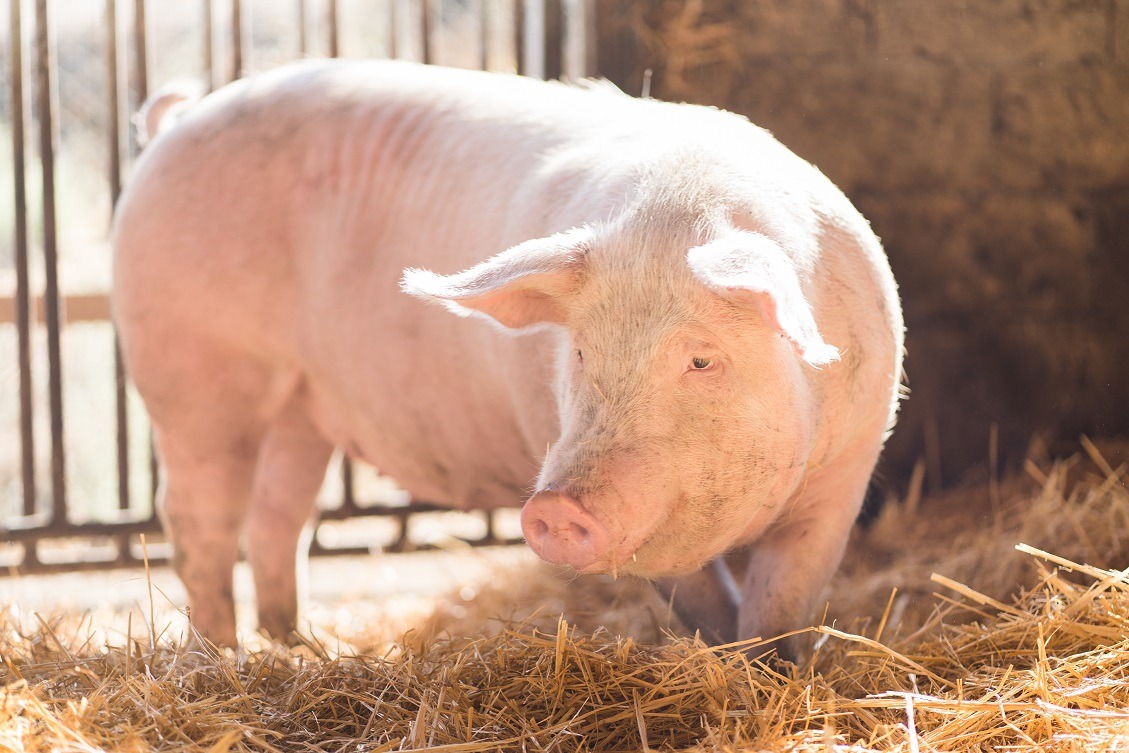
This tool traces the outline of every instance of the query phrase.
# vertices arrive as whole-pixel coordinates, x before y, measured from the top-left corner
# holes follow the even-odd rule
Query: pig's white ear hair
[[[732,300],[756,301],[767,322],[791,341],[803,359],[812,366],[821,366],[839,359],[839,350],[823,341],[818,329],[811,308],[805,297],[792,262],[776,242],[760,234],[738,231],[689,250],[687,260],[695,276],[717,293]]]
[[[578,286],[591,234],[586,228],[578,228],[551,236],[521,243],[462,272],[445,276],[427,270],[412,268],[406,269],[399,285],[404,292],[422,299],[438,302],[460,316],[480,315],[509,328],[519,329],[540,324],[563,324],[568,316],[564,298]]]

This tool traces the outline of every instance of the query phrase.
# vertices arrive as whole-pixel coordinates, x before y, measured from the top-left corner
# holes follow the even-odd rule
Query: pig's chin
[[[663,577],[683,575],[696,572],[706,565],[715,555],[684,552],[675,555],[663,546],[645,542],[637,551],[631,554],[617,556],[613,559],[601,561],[579,570],[580,574],[603,574],[615,576],[633,576],[651,580]]]

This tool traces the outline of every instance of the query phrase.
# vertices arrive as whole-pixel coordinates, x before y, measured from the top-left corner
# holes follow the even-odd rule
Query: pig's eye
[[[711,368],[713,364],[712,359],[704,357],[694,357],[691,362],[692,370],[706,370]]]

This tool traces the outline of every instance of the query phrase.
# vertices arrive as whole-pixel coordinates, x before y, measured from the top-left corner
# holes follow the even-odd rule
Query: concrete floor
[[[310,560],[307,598],[303,612],[303,625],[344,638],[366,633],[365,643],[373,643],[379,634],[391,640],[428,617],[442,600],[471,601],[481,587],[503,574],[539,567],[536,556],[525,546],[507,546],[448,552],[440,551],[387,555],[317,557]],[[152,620],[160,629],[174,636],[182,634],[187,621],[178,610],[187,603],[184,588],[169,566],[152,567],[148,581],[142,568],[0,578],[0,608],[17,609],[20,613],[62,614],[84,614],[110,632],[131,630],[136,636],[139,626]],[[252,636],[255,621],[251,573],[246,563],[238,564],[235,575],[238,619],[242,636]]]

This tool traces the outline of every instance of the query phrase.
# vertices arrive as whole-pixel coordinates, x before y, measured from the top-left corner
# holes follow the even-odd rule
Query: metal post
[[[307,0],[297,0],[298,32],[299,37],[298,42],[298,53],[300,58],[306,57],[309,52],[308,29],[308,5]]]
[[[522,65],[522,74],[536,78],[544,78],[546,69],[545,60],[545,29],[546,25],[545,8],[545,0],[521,0],[524,10],[523,17],[523,45],[521,49]]]
[[[108,140],[109,154],[108,173],[111,201],[111,207],[115,206],[121,191],[122,175],[123,139],[126,135],[121,124],[129,121],[121,116],[121,96],[123,75],[118,54],[120,41],[116,0],[106,0],[107,46],[107,88],[109,112],[108,125]],[[117,467],[118,475],[118,508],[123,511],[130,508],[129,429],[128,424],[127,379],[117,334],[115,328],[114,347],[114,365]]]
[[[588,75],[588,19],[589,15],[586,0],[564,0],[564,18],[563,63],[562,67],[564,76],[567,80],[574,82]]]
[[[55,165],[57,93],[54,87],[54,52],[49,17],[49,0],[36,0],[37,56],[37,87],[43,198],[43,244],[45,275],[44,301],[49,371],[48,385],[51,437],[52,524],[64,524],[67,515],[60,336],[61,327],[58,277],[58,255],[55,195]]]
[[[355,493],[355,471],[351,458],[347,455],[343,455],[341,464],[342,484],[342,510],[355,511],[357,508]]]
[[[149,94],[148,79],[148,41],[146,11],[146,0],[135,0],[134,5],[135,68],[136,86],[139,103],[145,102]]]
[[[430,64],[432,60],[431,29],[431,15],[432,5],[431,0],[420,0],[421,18],[421,61],[425,64]]]
[[[338,0],[329,0],[327,11],[327,19],[329,39],[329,57],[336,58],[340,56],[339,38],[339,13]]]
[[[21,470],[23,515],[36,514],[36,496],[32,379],[30,351],[30,301],[28,257],[26,178],[26,140],[25,131],[27,114],[22,17],[22,0],[10,0],[10,26],[12,133],[14,197],[14,249],[17,283],[15,320],[17,325],[21,448]]]
[[[513,0],[513,8],[514,16],[513,23],[514,45],[514,58],[516,66],[516,72],[519,74],[526,74],[526,68],[524,56],[526,29],[525,14],[525,4],[526,0]]]
[[[398,32],[398,19],[397,4],[400,0],[388,0],[388,28],[386,54],[387,59],[396,59],[398,55],[398,46],[397,42]]]
[[[241,0],[232,0],[232,81],[241,78],[243,74],[244,60],[244,17]]]
[[[148,74],[148,28],[146,18],[146,0],[134,0],[134,50],[136,93],[138,102],[142,103],[149,97]],[[155,519],[158,513],[156,504],[159,482],[159,473],[157,456],[155,451],[152,434],[150,429],[149,444],[149,464],[150,482],[149,493],[151,509],[150,518]]]
[[[213,0],[203,0],[203,57],[205,84],[208,92],[214,91],[219,82],[216,72],[215,62],[214,13]]]
[[[480,37],[479,41],[480,45],[479,68],[482,70],[489,70],[490,54],[491,28],[491,16],[490,7],[492,0],[477,0],[478,18]]]

